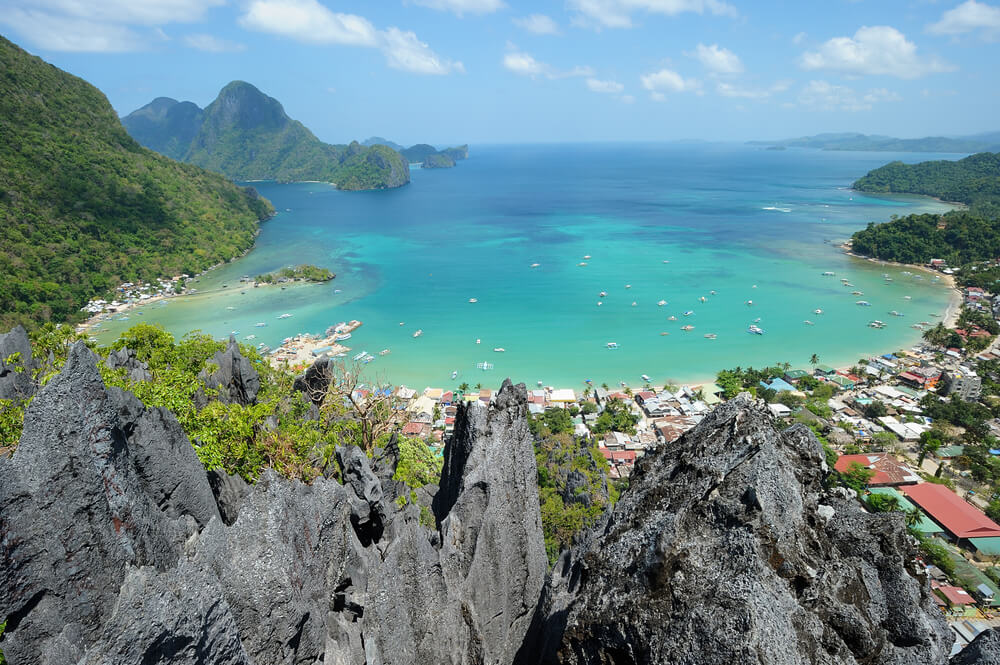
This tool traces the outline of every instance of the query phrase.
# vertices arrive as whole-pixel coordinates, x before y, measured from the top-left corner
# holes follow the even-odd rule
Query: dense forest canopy
[[[924,194],[965,204],[969,208],[941,214],[911,215],[880,224],[871,223],[852,237],[852,247],[856,253],[881,259],[909,263],[926,263],[932,259],[944,259],[950,266],[957,267],[993,260],[1000,256],[1000,153],[981,153],[956,161],[933,161],[910,165],[899,162],[893,162],[870,172],[853,185],[858,191]],[[973,270],[965,270],[960,272],[965,283],[981,282],[982,275]]]
[[[48,64],[0,37],[0,330],[20,322],[30,327],[47,320],[70,320],[86,302],[125,281],[141,281],[183,273],[192,274],[240,254],[252,246],[258,221],[274,212],[267,201],[219,176],[192,165],[178,163],[142,147],[127,134],[105,96],[95,87]]]

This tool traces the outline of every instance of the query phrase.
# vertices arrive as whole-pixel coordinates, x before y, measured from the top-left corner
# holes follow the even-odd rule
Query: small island
[[[299,281],[310,282],[326,282],[334,279],[336,275],[328,269],[312,265],[305,264],[297,266],[288,266],[276,271],[258,275],[253,280],[258,284],[274,284]]]

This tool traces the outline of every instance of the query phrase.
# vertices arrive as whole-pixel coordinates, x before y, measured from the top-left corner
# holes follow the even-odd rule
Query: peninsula
[[[841,151],[914,152],[968,153],[986,151],[994,151],[1000,149],[1000,132],[990,132],[975,135],[956,137],[931,137],[904,139],[880,135],[867,135],[859,133],[825,133],[812,136],[772,141],[756,140],[747,142],[751,145],[765,146],[776,149],[791,147]]]

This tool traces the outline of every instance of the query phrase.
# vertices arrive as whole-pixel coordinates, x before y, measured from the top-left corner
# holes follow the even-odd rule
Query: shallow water
[[[506,376],[534,385],[579,386],[584,381],[639,384],[644,373],[655,381],[692,382],[712,377],[719,368],[788,362],[804,368],[814,352],[826,365],[850,364],[862,355],[909,347],[920,335],[911,325],[945,311],[949,292],[930,276],[847,257],[835,245],[870,221],[883,221],[893,214],[946,211],[947,205],[925,198],[866,196],[847,189],[856,177],[891,160],[918,161],[957,156],[788,150],[768,151],[741,145],[566,145],[474,147],[470,159],[449,170],[413,170],[412,184],[396,191],[349,193],[318,183],[254,183],[280,212],[263,226],[255,249],[246,257],[207,274],[194,285],[201,293],[134,310],[127,321],[113,321],[98,336],[103,342],[138,321],[159,323],[177,335],[196,328],[222,338],[233,331],[273,347],[297,332],[321,332],[335,322],[358,318],[364,322],[348,343],[355,352],[392,349],[365,368],[373,376],[417,387],[465,382],[493,386]],[[302,262],[332,268],[338,278],[327,284],[241,289],[239,278]],[[765,335],[748,334],[747,325],[758,318]],[[889,324],[880,331],[866,326],[873,318]],[[483,360],[495,366],[489,372],[475,369]]]

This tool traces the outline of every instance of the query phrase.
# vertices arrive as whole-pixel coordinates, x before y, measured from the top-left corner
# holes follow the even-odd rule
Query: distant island
[[[384,145],[365,146],[355,141],[348,145],[333,145],[322,142],[303,125],[287,116],[280,103],[244,81],[233,81],[223,88],[216,99],[203,110],[194,104],[161,97],[124,117],[121,121],[130,134],[143,145],[169,157],[215,171],[235,180],[276,180],[282,182],[315,180],[329,182],[344,190],[363,190],[393,188],[408,184],[410,177],[408,163],[397,151]]]
[[[271,284],[295,281],[318,282],[325,282],[334,279],[336,275],[328,269],[313,265],[305,264],[303,265],[286,267],[276,271],[258,275],[254,279],[255,282],[265,284]]]
[[[0,328],[5,329],[20,323],[32,329],[48,322],[76,321],[85,317],[81,310],[91,297],[106,295],[124,283],[154,283],[158,278],[197,273],[246,252],[253,245],[259,221],[273,215],[273,207],[251,188],[240,188],[220,175],[169,158],[140,146],[125,130],[107,99],[96,87],[29,54],[6,39],[0,38],[0,134]]]
[[[955,161],[932,161],[911,165],[896,161],[870,172],[852,185],[859,191],[875,193],[909,193],[926,195],[963,204],[968,207],[943,214],[926,214],[910,215],[879,224],[872,223],[852,236],[851,247],[854,253],[883,260],[914,264],[927,264],[932,261],[958,275],[959,282],[965,285],[995,288],[1000,272],[995,260],[1000,254],[1000,153],[981,153]]]
[[[880,135],[867,135],[859,133],[825,133],[812,136],[772,141],[753,140],[747,143],[751,145],[766,146],[769,150],[793,147],[818,149],[834,151],[917,152],[968,153],[1000,150],[1000,131],[960,137],[930,137],[910,139],[903,139]]]
[[[371,137],[365,141],[364,145],[372,146],[381,145],[397,150],[411,164],[420,164],[422,168],[450,168],[455,166],[456,162],[467,159],[469,150],[468,144],[439,150],[430,144],[416,144],[406,149],[395,143],[381,137]]]

